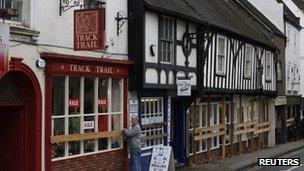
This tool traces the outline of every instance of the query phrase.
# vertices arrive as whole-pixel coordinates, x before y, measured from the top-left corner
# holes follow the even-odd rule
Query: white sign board
[[[94,129],[94,121],[84,121],[83,124],[83,128],[86,129]]]
[[[177,95],[180,96],[191,96],[191,79],[189,78],[177,78],[177,83],[176,81],[177,87]]]
[[[129,99],[129,114],[130,116],[135,115],[137,116],[138,114],[138,100],[136,99]]]
[[[149,171],[168,171],[170,158],[171,153],[171,149],[172,150],[170,146],[155,146],[154,145],[153,150],[150,163]]]

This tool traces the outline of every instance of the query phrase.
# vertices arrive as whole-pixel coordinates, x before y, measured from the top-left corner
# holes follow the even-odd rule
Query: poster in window
[[[69,99],[68,103],[69,107],[79,107],[79,100],[77,99]]]
[[[0,26],[0,74],[4,72],[8,71],[9,61],[9,33],[10,28],[9,24],[5,23],[1,23]]]
[[[98,100],[98,105],[101,106],[107,106],[107,99],[105,98],[101,98],[99,99]]]
[[[75,10],[74,15],[74,49],[75,51],[84,50],[97,50],[104,49],[104,26],[105,12],[104,8],[98,8],[94,9],[87,9]]]

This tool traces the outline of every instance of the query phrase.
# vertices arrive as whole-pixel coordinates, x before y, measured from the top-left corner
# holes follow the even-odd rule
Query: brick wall
[[[94,171],[98,170],[107,171],[121,171],[128,170],[125,168],[128,168],[127,163],[128,160],[126,156],[126,151],[124,150],[116,150],[108,152],[107,152],[91,155],[80,157],[69,159],[52,162],[51,166],[51,170],[54,171],[67,171],[65,170],[72,171]]]

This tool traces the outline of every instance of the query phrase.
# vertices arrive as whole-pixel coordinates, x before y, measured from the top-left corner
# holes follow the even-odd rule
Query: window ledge
[[[11,32],[10,40],[13,41],[22,42],[26,43],[35,44],[37,43],[37,39],[40,33],[40,32],[34,29],[25,27],[23,26],[15,25],[11,25],[10,28],[10,34]]]

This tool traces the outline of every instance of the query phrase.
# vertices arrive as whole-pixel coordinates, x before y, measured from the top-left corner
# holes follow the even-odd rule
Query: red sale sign
[[[102,106],[106,106],[107,104],[107,99],[98,99],[98,105]]]
[[[79,107],[79,100],[77,99],[70,99],[68,102],[69,107]]]

